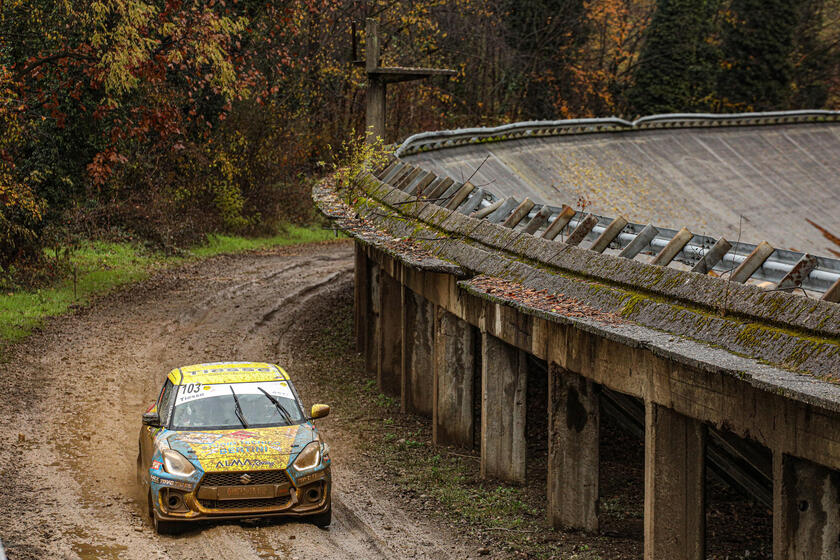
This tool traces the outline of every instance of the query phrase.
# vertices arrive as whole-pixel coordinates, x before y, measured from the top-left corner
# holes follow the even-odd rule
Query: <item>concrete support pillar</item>
[[[599,387],[589,379],[551,364],[548,372],[549,409],[548,438],[548,516],[554,528],[569,527],[594,532],[598,531],[599,469],[599,430],[600,426]]]
[[[808,461],[779,453],[774,453],[773,472],[774,491],[773,504],[773,558],[785,560],[808,560],[812,559],[833,560],[840,558],[840,473]]]
[[[402,287],[402,302],[402,376],[401,405],[402,411],[432,416],[433,412],[434,340],[435,305],[406,287]]]
[[[687,560],[703,560],[705,556],[705,529],[704,466],[706,434],[705,426],[696,420],[683,416],[670,409],[648,402],[646,406],[645,443],[644,560],[670,560],[676,558]]]
[[[364,247],[356,242],[355,247],[354,288],[354,330],[356,342],[356,351],[364,354],[366,346],[367,323],[369,322],[370,307],[369,290],[369,270],[368,259]]]
[[[452,444],[472,449],[473,443],[473,400],[475,331],[469,323],[438,307],[435,328],[435,358],[433,399],[433,442],[437,445],[445,445]]]
[[[526,353],[486,333],[482,333],[482,364],[481,439],[481,475],[516,483],[525,483],[526,449],[525,431],[526,417],[526,390],[527,368]]]
[[[401,299],[402,287],[400,283],[387,274],[380,272],[380,303],[379,307],[380,321],[377,370],[377,386],[382,393],[395,396],[400,394],[401,389],[402,339],[402,303]]]
[[[381,270],[379,266],[369,260],[368,265],[368,282],[367,286],[368,302],[368,308],[365,338],[365,360],[366,370],[371,373],[378,375],[378,363],[380,334],[380,276]]]

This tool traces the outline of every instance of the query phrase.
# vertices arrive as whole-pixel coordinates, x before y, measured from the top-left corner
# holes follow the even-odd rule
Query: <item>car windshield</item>
[[[248,427],[263,427],[278,426],[302,423],[304,419],[301,409],[288,381],[268,381],[264,382],[222,383],[205,384],[193,383],[179,386],[170,428],[176,430],[191,429],[229,429],[242,428],[246,423]],[[237,413],[237,399],[239,404],[239,413]]]

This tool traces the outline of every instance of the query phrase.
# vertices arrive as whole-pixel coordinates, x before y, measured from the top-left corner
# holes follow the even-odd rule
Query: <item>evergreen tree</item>
[[[794,36],[794,48],[792,60],[792,81],[793,97],[790,108],[799,109],[822,108],[827,101],[832,69],[837,67],[840,61],[835,43],[828,43],[820,38],[824,17],[825,0],[802,0],[798,6],[798,24]]]
[[[731,11],[723,24],[722,37],[723,61],[718,81],[718,94],[724,109],[761,111],[787,108],[791,97],[791,81],[793,73],[792,56],[794,49],[794,35],[798,22],[796,3],[786,0],[732,0]]]
[[[628,105],[631,112],[643,115],[648,114],[706,110],[714,90],[717,60],[717,50],[713,40],[718,0],[659,0],[648,30],[635,73],[634,82],[627,95]]]

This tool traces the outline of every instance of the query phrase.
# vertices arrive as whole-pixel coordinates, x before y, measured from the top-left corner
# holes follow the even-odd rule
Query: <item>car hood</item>
[[[314,439],[315,433],[309,423],[301,425],[230,430],[188,431],[176,431],[167,436],[169,446],[182,454],[203,471],[240,471],[285,469],[303,448]]]

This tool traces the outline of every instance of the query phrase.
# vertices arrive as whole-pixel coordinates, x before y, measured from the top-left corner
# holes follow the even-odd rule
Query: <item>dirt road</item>
[[[34,558],[175,558],[180,560],[212,558],[262,559],[419,558],[464,558],[474,554],[477,546],[405,508],[353,453],[351,428],[331,417],[319,422],[331,444],[334,461],[334,522],[328,531],[298,522],[229,522],[204,525],[175,537],[156,536],[136,494],[135,465],[141,412],[154,400],[167,370],[188,363],[242,359],[274,361],[284,364],[296,380],[307,405],[317,401],[319,395],[307,394],[307,367],[296,368],[295,358],[302,351],[294,335],[296,325],[310,321],[330,321],[330,309],[319,309],[316,303],[332,290],[348,290],[352,282],[352,244],[342,243],[291,248],[260,254],[223,257],[165,272],[142,284],[105,297],[87,309],[51,322],[45,329],[9,351],[2,369],[0,452],[0,532],[10,560]],[[334,404],[334,416],[341,413],[340,402]]]

